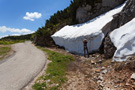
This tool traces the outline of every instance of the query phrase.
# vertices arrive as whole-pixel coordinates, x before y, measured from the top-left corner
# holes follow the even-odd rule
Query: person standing
[[[88,43],[87,39],[85,39],[83,40],[84,50],[84,56],[85,58],[87,54],[88,58],[89,56],[87,44]]]

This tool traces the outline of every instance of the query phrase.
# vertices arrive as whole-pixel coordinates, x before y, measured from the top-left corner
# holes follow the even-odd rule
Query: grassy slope
[[[7,46],[6,46],[0,46],[0,60],[4,58],[8,53],[9,51],[10,53],[11,47]]]
[[[25,40],[9,40],[11,41],[4,40],[0,40],[0,45],[11,45],[12,44],[25,42]]]
[[[66,76],[67,72],[66,74],[67,70],[67,67],[70,62],[74,61],[74,58],[72,56],[68,55],[66,55],[52,51],[42,48],[41,49],[47,53],[48,57],[48,59],[52,62],[48,64],[48,67],[46,71],[46,74],[39,78],[39,81],[38,79],[33,87],[33,89],[38,90],[58,90],[58,89],[61,85],[63,83],[67,80]]]
[[[7,54],[8,56],[8,54],[11,50],[11,46],[10,45],[17,43],[21,43],[26,41],[24,40],[0,40],[0,60],[2,60]]]

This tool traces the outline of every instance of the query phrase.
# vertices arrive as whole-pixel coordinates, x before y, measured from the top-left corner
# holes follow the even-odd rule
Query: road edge
[[[46,57],[46,61],[44,65],[43,69],[41,69],[40,73],[36,75],[33,79],[30,80],[28,84],[24,86],[21,90],[35,90],[33,89],[32,88],[32,87],[35,83],[37,79],[46,73],[46,71],[47,67],[50,62],[48,59],[48,55],[44,52],[44,53]]]

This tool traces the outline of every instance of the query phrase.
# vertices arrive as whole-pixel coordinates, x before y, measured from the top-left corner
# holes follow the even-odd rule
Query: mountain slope
[[[66,9],[59,11],[53,15],[51,16],[49,20],[46,20],[46,22],[45,26],[42,27],[37,30],[33,36],[34,43],[37,45],[44,46],[50,46],[54,45],[54,43],[51,37],[52,33],[53,35],[54,33],[62,28],[67,25],[72,25],[88,21],[91,19],[95,18],[95,17],[100,15],[114,8],[124,2],[126,0],[71,0],[71,4]]]
[[[106,57],[106,58],[110,58],[113,57],[113,56],[115,52],[116,48],[111,41],[109,34],[109,32],[110,34],[112,30],[113,32],[113,30],[118,28],[130,21],[135,17],[135,0],[128,0],[127,3],[121,12],[113,16],[113,20],[110,22],[110,26],[107,28],[110,29],[110,33],[109,31],[108,34],[105,38],[104,45],[104,53]]]
[[[110,37],[112,42],[114,43],[115,47],[117,47],[117,50],[115,51],[114,58],[112,58],[116,61],[123,61],[128,60],[126,59],[130,56],[133,56],[135,53],[135,17],[134,19],[124,25],[117,29],[112,32],[111,31]]]
[[[106,32],[102,32],[102,28],[113,19],[113,15],[115,15],[115,14],[120,12],[123,8],[126,5],[124,4],[122,5],[121,6],[106,13],[91,20],[86,23],[70,26],[66,26],[57,32],[53,35],[52,36],[53,39],[57,45],[65,47],[65,49],[73,53],[82,54],[83,54],[83,45],[82,41],[85,39],[89,40],[88,41],[88,50],[90,54],[93,50],[94,51],[98,50],[102,43],[102,41],[105,35],[103,34]]]
[[[88,50],[90,54],[93,51],[97,51],[103,42],[104,42],[104,53],[107,58],[111,58],[114,54],[114,58],[112,58],[116,61],[123,61],[127,60],[128,57],[132,57],[135,53],[134,52],[135,45],[134,47],[134,33],[135,31],[134,26],[135,20],[133,19],[135,16],[135,0],[127,0],[126,3],[118,8],[115,9],[94,19],[89,21],[89,22],[72,26],[66,26],[59,31],[55,33],[52,37],[57,45],[65,47],[66,50],[77,54],[83,54],[83,40],[86,39],[88,40]]]

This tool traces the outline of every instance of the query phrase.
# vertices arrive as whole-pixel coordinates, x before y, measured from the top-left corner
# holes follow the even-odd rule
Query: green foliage
[[[9,47],[0,47],[0,55],[5,54],[11,50],[11,48]]]
[[[42,83],[42,84],[37,83],[35,84],[34,84],[33,88],[36,90],[45,90],[47,87],[46,88],[46,83]],[[44,86],[44,89],[43,88]]]
[[[38,29],[36,33],[35,33],[33,38],[34,42],[36,45],[45,46],[50,46],[54,45],[54,43],[51,37],[51,35],[55,33],[55,32],[59,30],[66,25],[71,25],[78,24],[78,21],[76,19],[76,12],[78,8],[79,7],[83,5],[89,4],[90,5],[93,7],[95,6],[95,3],[99,3],[103,1],[101,0],[71,0],[71,4],[66,8],[64,10],[58,11],[56,11],[58,12],[53,14],[55,15],[50,16],[50,19],[48,20],[46,20],[46,22],[45,26],[42,27]]]
[[[33,34],[28,34],[28,35],[14,36],[8,36],[0,39],[0,45],[8,45],[18,43],[24,42],[32,39],[33,38],[31,38]]]
[[[7,46],[7,48],[5,45],[4,47],[0,47],[0,61],[6,54],[7,56],[7,54],[11,49],[12,48]]]
[[[101,0],[94,0],[94,3],[101,3],[103,1]]]
[[[0,40],[0,45],[9,45],[17,43],[21,43],[25,41],[26,40]]]
[[[52,62],[48,64],[48,67],[46,71],[46,74],[44,75],[39,79],[43,80],[47,81],[45,80],[49,80],[51,81],[47,84],[46,82],[41,83],[37,83],[32,87],[36,90],[58,90],[58,87],[68,79],[66,79],[67,65],[75,59],[71,56],[69,55],[63,55],[63,54],[48,50],[49,49],[40,48],[47,53],[48,57],[48,59],[52,61]],[[46,89],[43,89],[42,84],[45,84],[46,85]],[[55,86],[51,86],[52,84],[57,85]],[[36,89],[39,88],[41,89]],[[51,85],[48,85],[49,84]]]
[[[59,89],[55,86],[50,89],[51,90],[57,90]]]
[[[76,11],[78,7],[86,3],[89,4],[93,4],[94,2],[94,0],[72,0],[71,3],[66,9],[59,11],[53,15],[51,16],[49,20],[46,20],[46,22],[45,26],[42,27],[38,29],[36,33],[35,33],[33,38],[34,42],[36,45],[45,46],[50,46],[54,44],[53,39],[52,41],[51,35],[55,33],[55,32],[59,30],[66,25],[69,25],[78,24],[78,21],[76,19]]]
[[[30,40],[32,35],[33,34],[26,34],[28,35],[15,36],[8,36],[0,39],[1,40],[9,41],[12,40],[12,41],[15,40]]]

